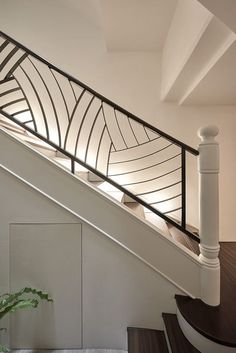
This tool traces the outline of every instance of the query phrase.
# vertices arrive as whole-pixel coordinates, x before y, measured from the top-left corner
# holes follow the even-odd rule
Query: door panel
[[[10,334],[11,348],[30,348],[61,349],[65,348],[70,349],[81,347],[81,224],[10,224],[10,287],[12,292],[26,286],[31,286],[48,291],[54,301],[53,303],[40,303],[39,307],[33,310],[29,309],[11,315],[10,328]]]

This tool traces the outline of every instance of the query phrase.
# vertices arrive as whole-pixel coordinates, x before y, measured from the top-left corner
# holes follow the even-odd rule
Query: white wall
[[[91,22],[81,21],[76,12],[66,7],[66,2],[60,4],[54,0],[49,1],[11,0],[0,0],[0,21],[2,30],[8,33],[17,39],[60,67],[71,73],[103,94],[154,125],[196,148],[198,144],[196,132],[199,127],[211,124],[219,125],[220,131],[219,137],[221,152],[220,194],[221,198],[220,213],[220,236],[222,240],[236,240],[234,211],[236,207],[236,192],[234,180],[236,179],[236,161],[234,153],[236,149],[235,132],[236,122],[235,118],[236,112],[236,106],[193,106],[179,107],[174,104],[160,102],[160,80],[161,54],[144,52],[138,53],[106,53],[102,33],[98,26],[93,26]],[[197,182],[195,170],[193,170],[191,192],[193,197],[189,211],[189,221],[197,226]]]
[[[175,313],[175,302],[174,297],[176,293],[181,294],[180,290],[134,256],[73,215],[4,170],[0,167],[0,199],[5,201],[0,213],[0,281],[1,285],[0,293],[8,291],[10,280],[23,286],[27,278],[25,273],[16,268],[17,259],[11,258],[11,269],[9,273],[9,256],[16,254],[18,258],[22,254],[27,253],[21,243],[18,253],[17,248],[17,240],[14,244],[14,237],[21,239],[26,235],[21,231],[17,234],[17,227],[13,226],[14,230],[11,234],[11,243],[13,247],[9,247],[9,229],[11,224],[24,224],[29,226],[33,223],[56,224],[58,228],[62,224],[60,239],[62,239],[63,224],[82,224],[82,249],[77,242],[78,258],[82,254],[81,266],[82,270],[82,278],[80,268],[72,270],[67,283],[71,280],[71,285],[76,281],[81,280],[82,314],[80,318],[82,327],[82,346],[86,348],[104,348],[127,349],[126,326],[131,325],[162,329],[163,324],[161,316],[162,311]],[[24,327],[24,336],[26,331],[30,335],[36,334],[27,329],[27,314],[21,323]],[[52,270],[56,263],[57,252],[54,257],[52,251]],[[28,266],[32,266],[32,273],[36,272],[35,263],[28,262]],[[38,240],[41,248],[40,240],[48,245],[47,239],[43,236]],[[77,299],[73,297],[77,292],[72,291],[71,295],[74,302],[73,310]],[[53,318],[49,316],[47,321],[53,326]],[[23,344],[18,336],[17,341],[21,349]],[[75,264],[76,250],[74,249],[73,260]],[[28,267],[29,277],[32,281],[31,271]],[[63,309],[68,311],[69,302]],[[30,261],[30,256],[26,256],[25,261]],[[38,228],[36,235],[40,238],[40,233]],[[33,338],[29,337],[28,342],[32,342]],[[40,279],[34,276],[36,283]],[[29,242],[28,250],[33,243]],[[24,343],[27,342],[27,337],[24,337]],[[81,298],[78,298],[78,308]],[[42,288],[47,291],[51,288]],[[17,328],[16,321],[13,327]],[[45,312],[39,310],[38,314]],[[65,290],[70,292],[70,287]],[[40,342],[37,338],[34,342]]]
[[[83,321],[83,341],[85,347],[93,347],[102,348],[107,347],[123,349],[127,347],[127,341],[126,330],[127,326],[145,327],[163,329],[162,312],[169,312],[176,313],[176,307],[174,294],[180,291],[161,277],[161,276],[148,268],[135,258],[109,240],[104,237],[98,237],[92,228],[84,225],[83,246],[83,251],[85,255],[83,257],[83,306],[84,310]]]

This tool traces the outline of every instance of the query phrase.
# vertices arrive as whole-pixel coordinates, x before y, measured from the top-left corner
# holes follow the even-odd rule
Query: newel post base
[[[210,248],[200,244],[200,252],[199,258],[202,264],[201,275],[201,297],[202,301],[209,305],[214,306],[218,306],[220,303],[220,264],[218,256],[220,247],[215,247]],[[209,257],[212,256],[212,258]]]
[[[199,188],[200,230],[200,252],[199,259],[202,265],[201,276],[201,298],[207,305],[216,306],[220,304],[220,266],[219,257],[218,257],[220,248],[219,243],[219,176],[219,145],[215,138],[218,134],[218,128],[214,126],[211,126],[202,128],[197,132],[201,140],[199,147],[199,161],[198,165],[199,171]]]

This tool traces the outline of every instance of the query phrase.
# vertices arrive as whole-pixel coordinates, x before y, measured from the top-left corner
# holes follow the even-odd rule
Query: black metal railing
[[[108,182],[142,205],[182,231],[197,241],[200,239],[186,228],[186,153],[198,156],[198,151],[156,128],[127,111],[76,79],[59,69],[0,31],[0,114],[6,117],[56,149],[71,159],[71,172],[75,172],[75,164],[78,163],[104,180]]]

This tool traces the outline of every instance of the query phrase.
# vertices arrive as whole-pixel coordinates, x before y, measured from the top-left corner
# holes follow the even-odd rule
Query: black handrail
[[[199,237],[189,231],[186,226],[186,151],[196,156],[200,152],[185,144],[162,131],[154,127],[125,110],[76,79],[54,66],[1,31],[0,36],[4,37],[9,43],[16,45],[10,52],[3,61],[2,68],[14,57],[17,47],[26,52],[17,61],[9,71],[3,81],[0,81],[0,85],[5,83],[11,80],[15,80],[16,88],[5,90],[0,96],[4,96],[8,97],[13,91],[18,91],[22,93],[23,98],[16,97],[9,101],[9,98],[0,108],[0,113],[9,119],[69,158],[71,159],[71,172],[75,174],[75,163],[78,163],[102,179],[106,181],[163,219],[177,228],[199,243]],[[120,184],[116,180],[116,176],[108,172],[108,165],[123,163],[127,163],[149,157],[157,154],[172,146],[176,146],[180,149],[179,153],[154,165],[161,165],[181,155],[181,167],[173,168],[172,170],[160,175],[144,180]],[[64,139],[64,147],[62,147],[60,126],[55,106],[51,94],[43,77],[31,58],[26,55],[30,55],[44,64],[49,68],[59,88],[67,110],[69,120]],[[25,69],[21,64],[26,58],[38,74],[51,102],[57,125],[59,137],[59,145],[50,140],[50,132],[45,111],[37,91]],[[38,130],[34,115],[29,101],[18,79],[14,74],[14,70],[18,67],[28,80],[35,95],[37,96],[45,124],[46,132],[46,137],[41,134]],[[181,184],[181,193],[163,200],[157,200],[156,205],[177,198],[181,196],[181,206],[162,212],[152,206],[155,202],[144,201],[140,196],[151,194],[167,189],[180,184]],[[119,160],[118,162],[110,161],[110,157],[113,152],[118,154],[149,143],[155,143],[161,138],[170,141],[171,143],[151,153],[147,153],[143,156],[132,159]],[[86,116],[96,96],[100,101],[100,106],[95,116],[93,116],[93,121],[87,144],[84,161],[77,156],[77,148],[83,124],[86,120]],[[74,155],[67,147],[68,134],[70,134],[72,121],[77,108],[85,92],[89,92],[92,96],[87,104],[86,110],[83,113],[75,143]],[[159,179],[181,170],[181,180],[158,188],[153,190],[149,187],[147,191],[135,194],[123,186],[144,184],[155,181],[159,181]],[[96,120],[102,111],[104,125],[97,148],[96,165],[93,167],[87,163],[87,156],[91,135],[94,130]],[[120,136],[123,140],[124,149],[121,147],[115,148],[116,143],[110,134],[108,123],[104,108],[106,104],[114,110],[115,121],[120,132]],[[75,104],[70,117],[64,95],[56,78],[53,71],[65,77],[68,81],[74,94]],[[98,155],[103,135],[106,130],[110,143],[106,171],[102,170],[97,167]],[[128,147],[127,138],[123,136],[120,124],[123,122],[118,120],[116,112],[120,112],[125,115],[132,131],[133,137],[138,142],[131,147]],[[132,126],[130,118],[142,127],[147,136],[147,142],[143,143],[139,143]],[[30,111],[32,120],[22,122],[14,117],[26,111]],[[10,114],[5,110],[10,106],[24,102],[28,109],[21,108]],[[181,209],[181,218],[180,223],[167,215]],[[81,91],[78,99],[70,82],[76,83]],[[4,50],[7,45],[5,41],[0,47],[0,50]],[[137,173],[141,169],[137,169],[123,174]],[[34,123],[34,129],[26,125],[30,122]],[[154,135],[149,136],[145,128],[149,129]],[[153,167],[153,165],[142,169],[146,170]]]
[[[94,90],[79,80],[70,75],[64,71],[60,69],[26,47],[8,35],[1,31],[0,32],[0,36],[2,36],[32,56],[39,60],[45,64],[50,68],[66,77],[71,81],[79,85],[105,103],[111,106],[116,110],[118,110],[122,113],[128,116],[137,122],[154,131],[158,134],[180,147],[183,148],[190,153],[196,156],[199,155],[199,151],[186,144],[157,128],[151,125],[145,121],[131,113],[117,104],[107,98]]]

